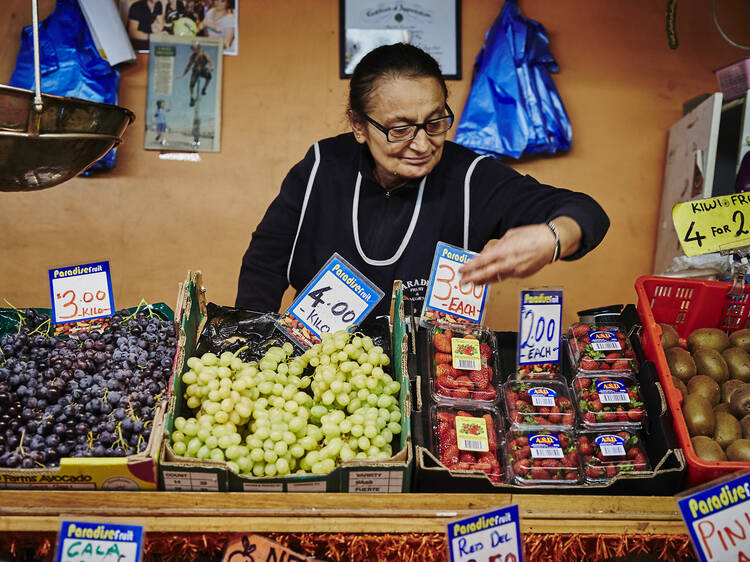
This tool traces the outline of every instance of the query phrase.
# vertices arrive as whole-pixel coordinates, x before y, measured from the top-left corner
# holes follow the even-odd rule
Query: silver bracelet
[[[555,247],[554,251],[553,256],[550,263],[553,263],[559,259],[560,255],[560,249],[561,251],[559,233],[557,227],[550,221],[545,223],[550,229],[554,235],[555,239]]]

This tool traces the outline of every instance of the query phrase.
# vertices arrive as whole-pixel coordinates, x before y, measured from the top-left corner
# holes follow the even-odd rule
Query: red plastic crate
[[[638,297],[637,309],[643,325],[641,336],[642,344],[646,357],[655,363],[674,421],[674,427],[678,442],[685,455],[688,466],[687,485],[692,486],[720,477],[737,470],[750,468],[750,462],[738,462],[734,461],[712,462],[699,458],[693,448],[681,409],[682,395],[674,386],[661,342],[661,329],[656,323],[660,322],[673,325],[680,337],[685,338],[696,328],[720,328],[728,333],[750,327],[750,286],[745,287],[744,294],[736,299],[727,295],[732,283],[724,282],[643,276],[636,280],[635,286]]]

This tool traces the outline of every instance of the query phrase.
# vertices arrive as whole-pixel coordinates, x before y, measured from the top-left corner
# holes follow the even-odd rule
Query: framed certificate
[[[350,78],[357,64],[366,53],[381,45],[404,42],[420,47],[436,59],[446,79],[461,80],[460,33],[460,0],[404,0],[399,2],[364,0],[340,0],[340,78]]]

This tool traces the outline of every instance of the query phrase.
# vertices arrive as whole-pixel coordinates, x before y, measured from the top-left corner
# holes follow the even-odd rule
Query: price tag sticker
[[[675,204],[672,213],[673,223],[679,240],[686,256],[693,256],[750,246],[750,194],[733,194]]]
[[[520,530],[520,521],[518,505],[514,504],[498,509],[485,512],[466,518],[450,522],[447,526],[447,535],[449,547],[450,562],[520,562],[522,558],[522,546]]]
[[[433,262],[425,300],[420,321],[424,325],[440,321],[458,324],[481,324],[485,309],[489,286],[461,283],[458,269],[478,254],[442,242],[438,242]]]
[[[72,521],[62,520],[61,525],[55,562],[79,562],[83,560],[98,560],[105,561],[110,560],[122,562],[140,562],[142,558],[142,546],[144,533],[143,526],[105,523]]]
[[[339,255],[335,253],[301,292],[279,321],[279,325],[304,345],[311,345],[319,342],[322,335],[348,329],[352,326],[361,322],[384,296],[384,292],[358,271]]]
[[[49,269],[49,278],[53,319],[54,324],[67,323],[106,317],[113,315],[115,311],[112,290],[109,262],[100,262],[53,269]]]
[[[520,319],[517,360],[519,366],[541,364],[560,364],[560,343],[563,290],[550,289],[541,289],[537,290],[521,290]]]
[[[687,491],[677,496],[678,505],[689,532],[694,547],[701,562],[740,561],[750,560],[750,473],[745,471],[713,481],[709,484]]]

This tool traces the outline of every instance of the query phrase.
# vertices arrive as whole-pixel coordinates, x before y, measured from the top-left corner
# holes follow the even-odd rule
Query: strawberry
[[[446,422],[452,424],[455,422],[455,414],[453,414],[449,412],[443,411],[439,411],[436,415],[437,419],[442,422]]]
[[[551,479],[550,474],[547,470],[539,468],[532,467],[531,472],[531,478],[535,480],[547,480]]]
[[[513,470],[515,474],[521,477],[526,477],[528,474],[530,469],[528,463],[523,460],[517,460],[513,465]]]
[[[608,478],[612,478],[616,475],[617,471],[617,467],[613,464],[610,464],[606,466],[606,477]]]
[[[481,358],[483,363],[487,363],[492,356],[492,349],[488,344],[484,343],[480,343],[479,349]]]
[[[642,409],[638,408],[635,408],[628,411],[628,420],[635,422],[639,422],[643,420],[644,414]]]
[[[469,371],[468,375],[473,384],[479,389],[486,389],[490,382],[490,375],[486,368],[481,368],[483,369]]]
[[[443,394],[447,394],[450,390],[456,387],[455,379],[446,375],[442,375],[437,378],[435,384],[437,389],[439,393]]]
[[[596,412],[602,411],[603,407],[603,406],[601,402],[598,398],[590,401],[590,410],[592,410]]]
[[[474,454],[474,453],[466,451],[461,451],[459,455],[459,462],[464,463],[474,464],[476,462],[476,458]]]
[[[614,412],[603,412],[602,418],[605,423],[612,423],[617,421],[617,414]]]
[[[456,386],[459,388],[466,388],[470,390],[474,389],[474,384],[470,378],[466,376],[459,376],[455,379],[456,381]]]
[[[631,370],[631,361],[628,359],[619,359],[621,360],[614,361],[611,365],[612,370],[627,371]]]
[[[587,411],[583,414],[583,418],[584,422],[591,424],[595,424],[596,422],[596,418],[595,414],[591,411]]]
[[[471,392],[469,389],[465,388],[457,388],[452,391],[451,394],[452,397],[462,399],[466,399],[471,398]]]
[[[447,449],[443,454],[440,460],[446,467],[450,468],[459,462],[459,450],[457,445],[450,445]]]
[[[588,356],[585,356],[581,358],[580,364],[580,368],[584,370],[599,370],[599,363],[595,360]]]
[[[473,393],[473,398],[477,400],[485,400],[487,401],[494,400],[497,394],[497,393],[492,387],[487,389],[479,390],[475,390]]]
[[[605,361],[610,364],[615,361],[621,358],[621,354],[618,352],[611,352],[604,357],[604,361]]]
[[[450,332],[447,331],[443,333],[438,333],[433,336],[433,346],[440,352],[446,353],[450,354],[452,350],[451,347],[451,339]]]
[[[438,364],[452,364],[453,359],[451,353],[436,352],[434,356],[435,362]]]
[[[435,371],[436,377],[440,377],[442,375],[446,375],[455,378],[459,375],[457,371],[451,364],[442,363],[437,365]]]
[[[587,333],[592,330],[589,325],[585,323],[576,323],[571,328],[572,335],[577,339],[578,339],[585,334],[589,334]]]

